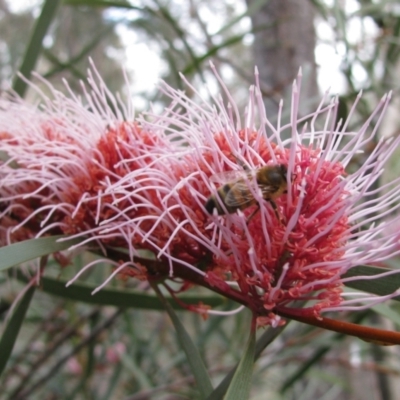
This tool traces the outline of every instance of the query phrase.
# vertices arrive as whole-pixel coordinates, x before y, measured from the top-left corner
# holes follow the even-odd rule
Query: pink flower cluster
[[[384,97],[370,118],[355,132],[347,129],[359,98],[351,110],[347,121],[336,121],[338,102],[325,95],[316,111],[304,117],[298,117],[300,76],[294,84],[290,123],[281,126],[281,115],[274,126],[266,116],[258,84],[250,88],[248,106],[243,117],[221,81],[221,86],[229,100],[228,106],[221,100],[194,100],[166,85],[160,89],[171,98],[171,105],[160,115],[151,113],[135,118],[132,112],[110,95],[100,77],[89,75],[91,93],[87,93],[85,105],[71,93],[69,98],[51,89],[53,100],[44,95],[42,108],[33,107],[21,101],[0,100],[0,154],[4,155],[0,175],[0,237],[2,245],[29,238],[62,233],[83,239],[79,247],[90,246],[106,253],[109,248],[123,247],[129,250],[129,261],[122,263],[115,260],[116,272],[146,277],[144,266],[135,259],[149,250],[154,258],[169,264],[169,278],[185,278],[185,269],[200,276],[206,284],[222,293],[235,293],[246,305],[266,318],[265,323],[279,323],[272,312],[292,307],[294,301],[309,301],[309,310],[318,315],[320,311],[337,310],[379,300],[376,296],[348,298],[343,293],[343,274],[355,265],[376,264],[398,252],[397,233],[387,228],[400,222],[393,215],[398,209],[399,179],[377,189],[374,185],[381,175],[385,163],[400,140],[377,139],[377,129],[389,99]],[[252,191],[261,208],[249,219],[257,205],[228,215],[209,215],[204,206],[207,200],[224,182],[214,185],[214,179],[232,171],[242,172],[244,164],[250,170],[277,163],[287,166],[287,192],[275,201],[277,212],[256,187]],[[349,172],[349,166],[370,143],[376,143],[360,168]],[[289,139],[281,139],[284,132],[289,132]]]

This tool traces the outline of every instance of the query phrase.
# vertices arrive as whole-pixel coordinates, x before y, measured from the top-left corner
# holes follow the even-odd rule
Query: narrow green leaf
[[[2,247],[0,249],[0,271],[5,270],[14,266],[33,259],[67,249],[73,245],[79,243],[80,239],[75,239],[58,242],[58,240],[65,237],[62,235],[57,236],[47,237],[29,240]]]
[[[75,67],[73,60],[62,61],[51,52],[45,49],[43,52],[43,57],[52,64],[54,67],[46,73],[42,75],[45,79],[49,79],[53,76],[63,71],[68,70],[74,78],[83,81],[81,82],[86,82],[87,76],[83,73],[79,71],[77,67]],[[85,57],[88,58],[89,56]]]
[[[229,38],[223,42],[215,46],[208,48],[207,52],[200,56],[195,59],[195,63],[191,62],[182,69],[182,74],[187,75],[193,73],[200,64],[208,60],[222,49],[225,49],[242,41],[244,35],[240,35],[238,36],[233,36]]]
[[[31,286],[26,292],[16,307],[14,311],[12,316],[8,322],[5,328],[2,336],[0,342],[0,375],[1,375],[5,367],[10,356],[19,332],[25,317],[26,312],[35,291],[35,286]]]
[[[311,2],[315,9],[318,13],[318,16],[322,16],[323,19],[328,20],[330,11],[328,6],[319,0],[311,0]]]
[[[261,336],[257,341],[255,349],[255,356],[254,361],[256,361],[261,355],[263,351],[269,344],[273,342],[275,338],[279,336],[284,329],[286,328],[290,321],[286,321],[288,322],[283,326],[276,328],[269,327]],[[206,400],[220,400],[227,391],[232,380],[238,365],[237,365],[228,373],[213,392]]]
[[[301,363],[299,367],[295,371],[295,372],[288,375],[281,386],[280,391],[283,394],[297,382],[305,376],[305,375],[311,368],[316,366],[318,362],[320,362],[323,357],[332,349],[333,346],[333,345],[321,346],[316,349],[311,356],[309,356],[305,362]],[[343,338],[345,335],[342,334],[341,336],[337,334],[332,340],[339,340],[339,338]]]
[[[37,61],[42,49],[43,40],[55,16],[57,10],[62,0],[45,0],[42,9],[41,13],[36,23],[28,45],[19,71],[24,77],[29,78],[32,71],[35,67]],[[27,85],[25,81],[21,79],[21,77],[17,76],[14,83],[13,88],[22,98],[26,91]]]
[[[70,71],[77,79],[81,79],[85,83],[87,77],[81,73],[78,67],[75,67],[75,65],[84,59],[87,59],[92,51],[98,46],[101,41],[115,29],[115,26],[110,24],[104,29],[95,36],[89,43],[84,46],[80,52],[73,57],[66,61],[63,61],[54,54],[49,51],[44,50],[44,56],[56,66],[54,68],[43,75],[47,80],[54,75],[66,70]]]
[[[124,353],[120,355],[120,361],[122,366],[125,373],[135,377],[135,384],[139,391],[144,390],[150,390],[153,386],[152,380],[150,376],[148,376],[148,372],[143,370],[143,366],[139,359],[131,356],[133,355],[131,354]]]
[[[383,303],[373,306],[372,308],[375,312],[387,318],[400,327],[400,316],[398,312],[390,307],[388,304]]]
[[[344,283],[347,286],[355,289],[382,296],[390,294],[394,292],[400,288],[400,269],[398,273],[383,277],[379,277],[367,280],[357,280]],[[384,268],[365,266],[358,266],[353,268],[352,268],[341,277],[344,278],[359,276],[372,276],[381,274],[390,271],[390,269]],[[394,298],[394,300],[400,300],[400,296]]]
[[[230,385],[226,394],[223,400],[245,400],[249,398],[251,388],[254,363],[255,355],[256,334],[255,329],[251,329],[249,338],[247,344],[246,349],[238,366],[236,370]]]
[[[74,301],[78,301],[90,304],[97,305],[114,306],[120,308],[134,308],[164,311],[164,306],[156,296],[147,294],[133,290],[111,289],[103,289],[92,295],[92,293],[96,288],[96,286],[82,283],[74,283],[67,287],[66,286],[67,281],[43,276],[40,281],[40,289],[46,293]],[[198,304],[202,302],[213,307],[222,306],[227,300],[220,296],[181,295],[180,298],[185,304]],[[26,283],[26,278],[21,274],[17,274],[17,278]],[[179,304],[173,303],[173,307],[180,310],[184,310]]]
[[[157,294],[164,306],[171,319],[177,333],[178,339],[186,355],[197,384],[201,397],[201,399],[205,399],[210,395],[213,390],[212,384],[207,371],[199,353],[198,350],[176,314],[157,286],[153,284],[153,288]]]

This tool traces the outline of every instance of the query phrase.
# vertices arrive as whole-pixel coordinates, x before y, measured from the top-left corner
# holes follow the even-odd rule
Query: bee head
[[[279,167],[279,171],[282,177],[284,177],[286,180],[287,174],[287,166],[283,164],[280,164]]]
[[[278,186],[286,182],[287,176],[287,168],[284,164],[280,164],[278,165],[273,167],[269,169],[268,170],[268,179],[270,184],[273,185]]]

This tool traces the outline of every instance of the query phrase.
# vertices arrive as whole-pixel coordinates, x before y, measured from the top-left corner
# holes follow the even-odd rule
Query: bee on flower
[[[182,288],[198,283],[237,300],[254,311],[265,324],[280,324],[277,314],[299,307],[297,301],[308,301],[307,306],[298,311],[318,316],[324,312],[366,307],[389,297],[347,295],[343,292],[344,274],[358,265],[379,263],[399,252],[396,233],[387,228],[399,222],[399,217],[383,220],[384,216],[398,212],[400,190],[399,179],[378,190],[374,185],[381,175],[386,161],[399,144],[400,139],[377,138],[379,124],[391,97],[385,96],[365,123],[356,132],[347,130],[359,97],[344,124],[336,123],[337,99],[329,100],[327,93],[315,111],[304,117],[297,115],[301,75],[294,84],[290,124],[271,124],[265,113],[258,84],[251,88],[246,115],[242,117],[231,99],[231,107],[218,100],[211,107],[208,99],[191,100],[183,93],[163,84],[161,90],[171,98],[171,106],[159,115],[149,113],[136,117],[110,108],[108,104],[118,104],[107,91],[95,89],[104,84],[95,73],[89,79],[92,89],[87,100],[93,107],[90,111],[75,98],[55,93],[54,100],[46,99],[47,108],[39,110],[23,102],[3,102],[5,106],[0,108],[0,152],[8,155],[0,170],[0,241],[4,245],[28,238],[60,234],[83,239],[74,249],[90,246],[106,256],[117,248],[126,248],[126,259],[119,254],[114,262],[115,270],[104,284],[117,274],[131,275],[142,280],[161,275],[183,282]],[[346,170],[353,157],[376,138],[376,145],[361,167],[352,171]],[[217,188],[211,183],[214,176],[225,177]],[[281,134],[291,131],[291,139],[283,141]],[[141,255],[144,251],[153,255],[148,262]],[[96,261],[88,265],[76,276],[95,265]],[[223,91],[228,94],[222,79],[218,77]],[[187,82],[194,94],[196,89]]]
[[[254,171],[244,170],[243,172],[237,171],[227,172],[223,174],[227,182],[219,188],[217,192],[209,197],[205,205],[205,209],[211,214],[216,210],[218,215],[230,213],[231,214],[238,210],[243,210],[255,204],[259,205],[254,196],[254,190],[260,190],[264,200],[269,201],[275,212],[278,219],[279,217],[274,200],[283,194],[287,192],[287,167],[282,164],[278,165],[264,166]],[[250,220],[257,210],[255,210],[248,220]]]

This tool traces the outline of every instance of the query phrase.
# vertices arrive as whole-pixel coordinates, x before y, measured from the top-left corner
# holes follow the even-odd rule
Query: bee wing
[[[276,192],[276,187],[269,185],[255,185],[250,181],[242,181],[242,180],[233,184],[230,191],[226,195],[224,199],[225,203],[228,207],[242,207],[249,203],[254,202],[254,190],[261,190],[261,193],[264,198],[269,198],[269,195]]]
[[[249,187],[249,184],[244,181],[238,181],[232,185],[231,189],[228,193],[227,191],[224,201],[227,207],[233,207],[231,208],[241,207],[248,203],[252,202],[254,199],[252,192]]]
[[[254,174],[249,174],[249,171],[243,170],[234,170],[232,171],[226,171],[219,173],[214,174],[210,177],[210,181],[214,183],[226,183],[238,180],[239,179],[251,176]]]
[[[259,185],[259,189],[260,189],[263,196],[265,196],[269,194],[274,193],[277,191],[277,187],[276,186],[268,185]]]

